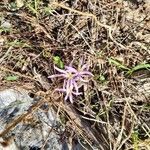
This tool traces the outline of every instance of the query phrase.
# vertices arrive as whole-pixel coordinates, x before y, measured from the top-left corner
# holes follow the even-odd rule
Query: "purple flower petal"
[[[55,70],[57,70],[59,72],[66,74],[67,72],[66,71],[59,68],[55,66],[54,65]]]
[[[73,102],[73,97],[71,93],[70,92],[69,99],[72,104]]]
[[[66,90],[69,92],[71,92],[73,89],[73,81],[71,80],[67,80],[66,86]]]
[[[78,89],[79,89],[77,84],[75,80],[73,80],[73,86],[74,86],[77,93],[78,93]]]
[[[72,92],[73,94],[77,96],[82,94],[82,92]]]
[[[66,68],[68,72],[71,72],[76,73],[78,71],[74,68],[69,66],[65,66],[65,70]]]
[[[62,88],[58,89],[55,89],[55,91],[64,92],[66,92],[66,89],[60,89]]]
[[[73,79],[71,79],[70,82],[70,89],[72,92],[73,88]]]
[[[87,64],[84,64],[81,68],[82,71],[86,69],[87,71],[88,69],[89,68]]]
[[[89,80],[84,80],[81,76],[80,81],[85,82],[89,82]]]
[[[71,93],[72,90],[70,84],[70,80],[68,80],[66,84],[66,97],[68,98],[70,93]]]
[[[67,80],[66,85],[66,90],[68,91],[69,90],[70,92],[70,80]]]
[[[61,77],[65,77],[65,75],[63,74],[53,74],[55,75],[48,76],[48,78],[52,78]]]
[[[83,68],[80,66],[82,66],[84,61],[83,58],[83,56],[79,61],[79,68]]]
[[[67,93],[64,100],[66,101],[68,99],[69,95],[68,93]]]
[[[66,84],[67,82],[65,78],[63,85],[63,89],[67,88],[66,87]]]
[[[83,71],[78,74],[83,75],[87,75],[94,76],[91,72],[87,71]]]

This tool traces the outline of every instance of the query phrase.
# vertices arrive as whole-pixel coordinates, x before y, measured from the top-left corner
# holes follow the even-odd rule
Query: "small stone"
[[[3,21],[1,25],[1,27],[5,28],[10,29],[12,25],[7,21]]]

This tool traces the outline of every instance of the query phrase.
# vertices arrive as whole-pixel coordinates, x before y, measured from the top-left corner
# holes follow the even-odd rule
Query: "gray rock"
[[[60,150],[62,149],[62,145],[63,144],[59,143],[59,138],[60,138],[53,129],[57,127],[56,116],[56,115],[52,108],[44,106],[46,107],[46,111],[45,112],[44,108],[40,108],[36,111],[31,114],[31,118],[27,118],[32,120],[28,122],[24,121],[16,125],[16,127],[8,133],[5,137],[0,139],[0,142],[4,142],[5,138],[10,138],[13,134],[15,138],[15,140],[11,140],[11,141],[7,147],[3,147],[3,145],[0,145],[0,150],[5,150],[6,148],[9,150],[18,150],[16,149],[23,150],[36,149],[40,148],[45,144],[44,150]],[[10,89],[6,89],[8,90],[0,91],[0,134],[7,127],[8,123],[12,123],[14,119],[23,114],[27,112],[28,110],[36,101],[28,95],[28,92],[22,89],[20,90]]]
[[[3,21],[1,25],[1,27],[9,29],[12,27],[11,23],[10,23],[7,21]]]

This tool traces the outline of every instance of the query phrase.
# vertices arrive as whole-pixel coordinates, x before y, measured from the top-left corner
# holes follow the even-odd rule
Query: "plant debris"
[[[27,125],[22,121],[26,119],[29,114],[35,119],[42,114],[46,113],[47,107],[52,108],[56,115],[55,116],[63,130],[55,129],[57,135],[58,141],[65,142],[66,145],[70,144],[70,149],[76,148],[77,143],[84,149],[112,150],[135,149],[139,149],[148,150],[150,143],[150,0],[98,0],[59,0],[55,1],[41,0],[26,0],[22,1],[18,0],[1,0],[0,5],[0,90],[15,88],[21,88],[30,92],[34,99],[41,97],[40,106],[35,108],[36,104],[30,103],[28,112],[14,116],[9,121],[10,125],[15,125],[4,127],[0,134],[3,141],[0,141],[1,146],[5,148],[5,139],[9,139],[10,135],[14,134],[13,138],[19,141],[15,133],[20,135],[21,143],[26,135],[31,133],[24,130],[16,130]],[[73,64],[72,69],[76,69],[82,57],[85,64],[88,64],[90,72],[94,75],[87,84],[83,84],[78,90],[74,88],[73,90],[83,93],[74,97],[73,103],[64,100],[63,94],[54,90],[63,86],[63,80],[48,79],[48,76],[56,74],[54,65],[63,70],[68,66]],[[50,141],[43,138],[39,143],[38,148],[47,150],[51,148],[45,145]],[[42,112],[38,112],[40,107],[44,108]],[[36,125],[41,125],[37,120]],[[33,145],[29,144],[31,150]],[[51,126],[50,129],[48,136],[50,136]],[[47,104],[46,109],[44,103]]]

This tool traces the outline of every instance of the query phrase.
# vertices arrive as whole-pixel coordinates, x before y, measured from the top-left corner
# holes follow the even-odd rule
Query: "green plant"
[[[53,59],[53,63],[59,67],[59,68],[63,69],[64,68],[64,64],[60,57],[58,56],[54,56]]]
[[[122,64],[117,60],[113,58],[108,58],[109,63],[115,65],[117,68],[126,70],[127,71],[131,69]]]
[[[139,150],[138,145],[139,142],[138,133],[137,131],[134,131],[131,136],[133,142],[133,146],[134,150]]]
[[[150,68],[150,64],[142,63],[134,67],[127,72],[127,75],[131,75],[133,72],[143,69],[149,69]]]
[[[5,76],[5,80],[10,81],[14,81],[18,80],[19,77],[15,75],[10,75],[6,77]]]
[[[135,66],[136,67],[129,68],[122,64],[117,60],[113,58],[108,58],[109,63],[115,65],[117,68],[122,69],[127,73],[125,74],[129,76],[132,75],[133,72],[143,69],[149,69],[150,68],[150,64],[148,63],[142,63]]]

